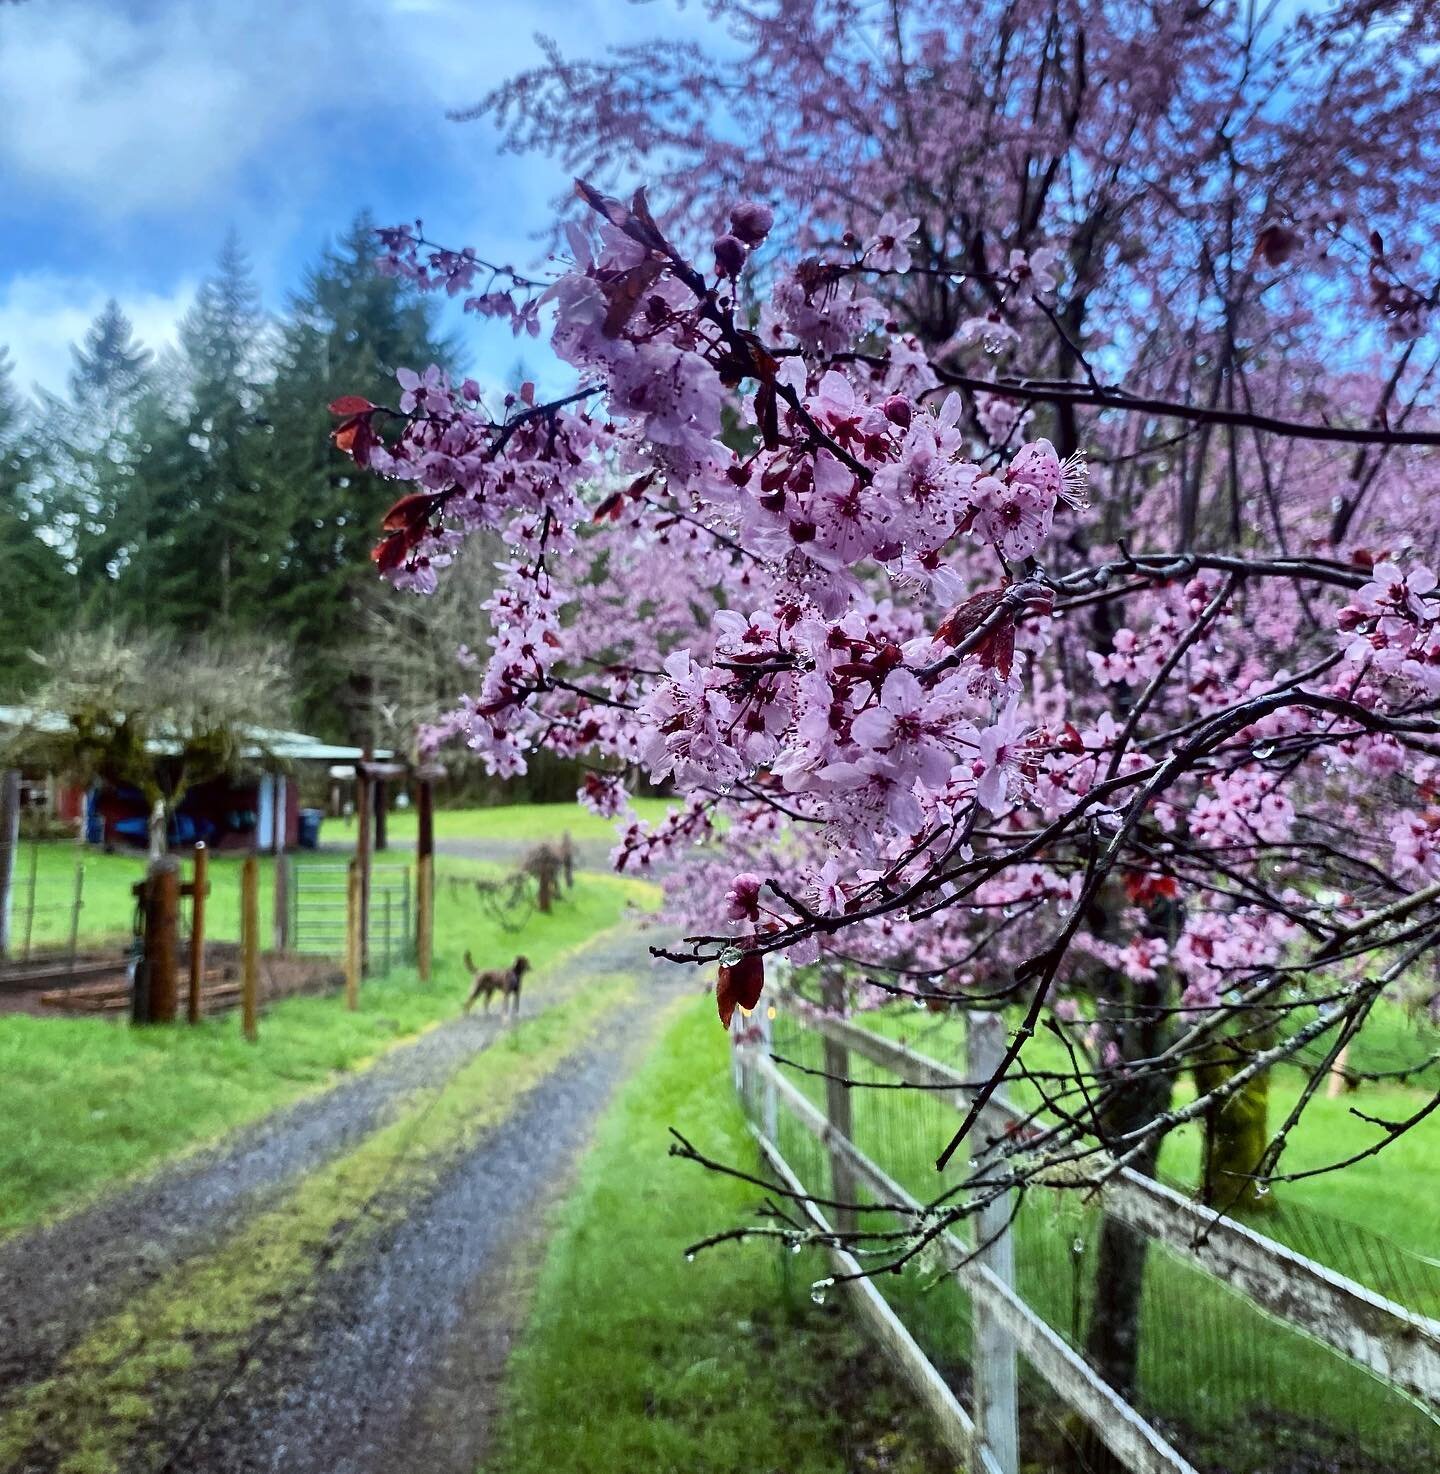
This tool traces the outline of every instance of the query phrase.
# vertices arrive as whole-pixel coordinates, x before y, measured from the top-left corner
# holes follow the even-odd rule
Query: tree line
[[[159,353],[138,340],[121,304],[110,300],[76,346],[65,393],[22,394],[7,356],[0,350],[0,581],[7,615],[0,623],[0,701],[21,698],[41,682],[44,654],[62,632],[105,628],[289,648],[295,710],[255,715],[278,726],[294,722],[328,738],[403,742],[415,716],[450,692],[456,644],[475,635],[472,617],[452,642],[443,625],[454,611],[396,597],[376,579],[367,554],[392,493],[334,453],[328,404],[343,393],[392,400],[395,368],[416,363],[454,364],[454,347],[439,328],[435,309],[405,282],[377,272],[373,224],[363,215],[310,265],[279,315],[266,312],[242,246],[230,239],[180,325],[177,345]],[[483,580],[489,559],[471,560]]]

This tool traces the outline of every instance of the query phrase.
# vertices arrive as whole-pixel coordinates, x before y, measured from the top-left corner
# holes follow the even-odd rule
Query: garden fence
[[[1083,1469],[1098,1442],[1121,1467],[1143,1474],[1191,1474],[1196,1465],[1255,1468],[1256,1445],[1310,1443],[1318,1454],[1349,1444],[1388,1469],[1440,1467],[1440,1321],[1235,1220],[1221,1218],[1163,1182],[1126,1172],[1097,1194],[1060,1186],[1027,1188],[1022,1201],[990,1203],[975,1226],[979,1253],[954,1232],[941,1235],[910,1272],[844,1282],[890,1357],[916,1385],[949,1444],[973,1471],[1014,1474],[1024,1465]],[[932,1151],[971,1099],[969,1084],[992,1075],[1004,1046],[1004,1023],[998,1015],[970,1015],[960,1062],[949,1064],[778,989],[773,1003],[736,1031],[736,1084],[767,1163],[789,1190],[842,1203],[893,1203],[915,1212],[938,1194]],[[1101,1218],[1120,1220],[1147,1251],[1138,1386],[1133,1405],[1118,1396],[1086,1361],[1081,1349],[1094,1291],[1089,1267]],[[1361,1258],[1409,1261],[1405,1274],[1388,1268],[1385,1282],[1407,1286],[1425,1309],[1440,1307],[1440,1277],[1428,1262],[1360,1232]],[[975,1127],[976,1164],[1023,1120],[1016,1108],[996,1097]],[[845,1210],[805,1205],[821,1233],[851,1227]],[[856,1273],[861,1262],[845,1249],[829,1250],[838,1277]],[[865,1219],[901,1226],[872,1208]]]
[[[289,882],[290,917],[289,948],[296,953],[339,957],[345,955],[349,865],[345,863],[308,863],[291,867]],[[410,866],[398,864],[371,864],[368,916],[368,957],[382,972],[413,957],[414,945]]]

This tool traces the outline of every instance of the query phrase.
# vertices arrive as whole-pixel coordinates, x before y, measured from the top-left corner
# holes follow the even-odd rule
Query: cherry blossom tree
[[[387,518],[375,563],[399,587],[429,592],[469,535],[496,534],[507,548],[471,695],[424,740],[465,740],[496,774],[519,773],[538,745],[583,761],[582,803],[618,818],[617,867],[647,872],[705,842],[669,895],[687,961],[716,963],[719,1015],[755,1006],[777,956],[849,988],[847,1007],[903,996],[929,1007],[1009,1007],[1016,1024],[1003,1062],[939,1157],[945,1199],[901,1240],[845,1235],[887,1267],[911,1261],[946,1227],[1041,1176],[1089,1190],[1126,1166],[1152,1171],[1164,1136],[1187,1120],[1239,1118],[1278,1060],[1312,1062],[1298,1104],[1258,1140],[1212,1131],[1204,1188],[1220,1208],[1253,1204],[1286,1178],[1285,1140],[1346,1043],[1440,937],[1440,599],[1435,591],[1433,249],[1436,144],[1427,14],[1380,5],[1298,16],[1130,6],[715,3],[743,56],[717,63],[691,47],[641,47],[598,65],[552,60],[490,99],[519,142],[563,150],[610,186],[648,168],[668,209],[580,182],[553,276],[531,279],[401,226],[383,233],[393,270],[549,340],[576,373],[575,391],[543,403],[529,389],[499,405],[434,368],[402,371],[394,406],[338,400],[336,442],[362,464],[410,485]],[[1113,1290],[1087,1349],[1117,1387],[1133,1382],[1141,1253],[1123,1225],[1105,1221],[1099,1255]],[[970,1168],[960,1147],[1001,1081],[1028,1077],[1044,1104]],[[658,826],[628,816],[624,775],[638,766],[683,796]],[[1062,1042],[1070,1071],[1036,1073],[1026,1047],[1043,1026]],[[1376,1151],[1437,1105],[1408,1121],[1377,1121]],[[785,1222],[747,1230],[804,1237]]]

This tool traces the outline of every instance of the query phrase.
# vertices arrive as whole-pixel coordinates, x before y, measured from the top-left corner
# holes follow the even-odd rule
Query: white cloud
[[[533,31],[548,31],[569,51],[592,55],[611,44],[657,33],[675,35],[715,29],[690,10],[630,5],[617,0],[349,0],[248,0],[241,4],[194,0],[68,0],[67,4],[0,5],[0,174],[38,199],[77,202],[99,219],[178,214],[225,201],[245,165],[262,163],[283,195],[287,176],[312,165],[339,113],[379,120],[403,110],[432,118],[438,134],[450,130],[443,111],[472,104],[507,76],[539,59]],[[288,132],[307,123],[321,130],[298,157]]]
[[[70,345],[79,342],[110,296],[115,295],[134,326],[137,337],[156,354],[175,342],[177,325],[195,296],[195,281],[185,281],[168,294],[119,292],[92,279],[68,279],[44,272],[14,276],[0,288],[0,346],[7,347],[15,366],[15,386],[28,393],[36,384],[59,394],[64,391],[72,363]]]
[[[333,98],[344,71],[337,50],[350,29],[325,8],[278,3],[150,5],[127,12],[113,2],[3,7],[0,17],[0,160],[27,189],[82,202],[99,217],[122,217],[134,211],[178,211],[221,196],[243,162],[266,149],[285,127]]]

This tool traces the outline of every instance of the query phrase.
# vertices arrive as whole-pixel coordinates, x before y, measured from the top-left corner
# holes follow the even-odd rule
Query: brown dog
[[[473,988],[465,1005],[465,1011],[469,1012],[476,1000],[484,996],[484,1011],[488,1012],[491,995],[497,992],[501,995],[502,1013],[508,1004],[512,1016],[518,1013],[523,975],[531,968],[527,957],[518,955],[508,970],[477,970],[468,948],[463,957],[467,968],[474,976]]]

